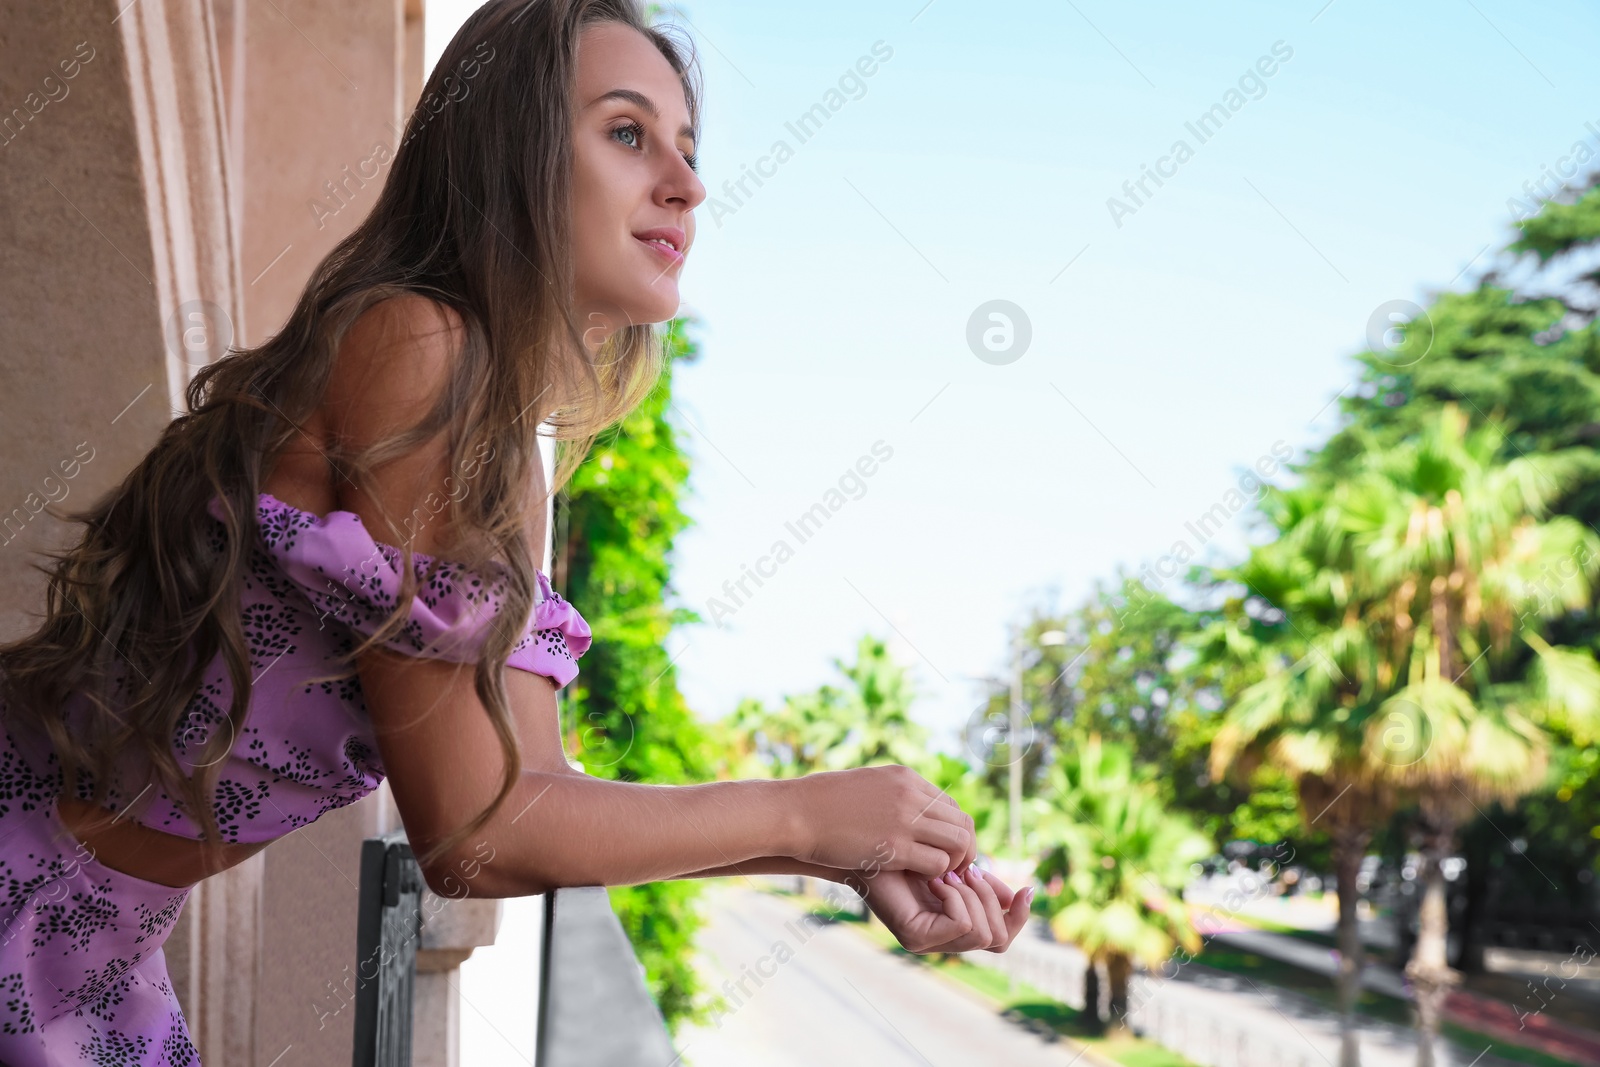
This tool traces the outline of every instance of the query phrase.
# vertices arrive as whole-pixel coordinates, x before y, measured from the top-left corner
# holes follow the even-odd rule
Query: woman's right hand
[[[803,830],[794,857],[812,863],[873,877],[880,870],[909,870],[929,879],[966,867],[976,856],[973,820],[945,793],[908,766],[886,765],[847,770],[818,772],[788,782]]]
[[[867,905],[906,950],[919,954],[935,952],[953,953],[980,950],[1005,952],[1027,921],[1033,894],[1031,886],[1015,893],[999,877],[972,864],[963,876],[950,875],[928,881],[904,871],[885,871],[857,887]]]

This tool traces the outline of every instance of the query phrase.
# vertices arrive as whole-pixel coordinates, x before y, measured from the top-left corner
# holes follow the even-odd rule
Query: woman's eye
[[[632,139],[624,142],[630,148],[641,149],[641,140],[646,132],[644,126],[635,121],[612,130],[612,135],[619,138],[625,136]],[[684,157],[692,171],[698,172],[698,152]]]
[[[638,140],[642,137],[644,130],[641,125],[636,122],[618,128],[612,132],[615,135],[627,134],[633,138],[633,142],[628,144],[631,147],[638,147]]]

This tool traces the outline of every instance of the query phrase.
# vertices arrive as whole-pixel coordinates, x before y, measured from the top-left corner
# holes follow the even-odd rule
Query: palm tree
[[[1237,691],[1211,744],[1209,773],[1216,779],[1230,773],[1245,782],[1263,761],[1279,768],[1294,782],[1301,820],[1308,833],[1323,831],[1330,836],[1338,902],[1338,969],[1335,978],[1341,1017],[1340,1067],[1359,1067],[1359,1042],[1353,1019],[1365,960],[1357,923],[1358,874],[1374,829],[1393,810],[1393,790],[1369,773],[1363,750],[1366,723],[1376,715],[1380,697],[1366,682],[1378,653],[1363,622],[1371,597],[1352,580],[1357,568],[1354,545],[1328,517],[1332,504],[1330,487],[1314,484],[1287,490],[1270,490],[1260,507],[1279,536],[1254,550],[1244,564],[1220,574],[1242,585],[1247,594],[1201,635],[1200,654],[1212,663],[1227,665]]]
[[[1189,920],[1181,895],[1194,863],[1214,853],[1214,844],[1184,816],[1170,812],[1152,785],[1135,779],[1131,750],[1121,743],[1104,743],[1096,733],[1077,745],[1073,757],[1049,766],[1045,794],[1053,808],[1041,821],[1039,832],[1067,866],[1062,894],[1048,902],[1055,936],[1078,945],[1088,958],[1085,980],[1085,1012],[1096,1025],[1100,1025],[1098,966],[1104,965],[1110,987],[1108,1032],[1115,1035],[1127,1032],[1128,986],[1135,963],[1158,967],[1180,945],[1190,953],[1200,950],[1200,938]]]
[[[1375,773],[1416,803],[1423,891],[1418,942],[1406,972],[1415,985],[1419,1015],[1419,1067],[1432,1067],[1442,1001],[1460,977],[1447,964],[1444,859],[1456,849],[1458,830],[1487,803],[1511,804],[1540,785],[1547,775],[1551,739],[1545,725],[1558,724],[1584,740],[1600,734],[1600,672],[1591,653],[1548,645],[1539,632],[1547,617],[1588,606],[1600,553],[1600,537],[1571,517],[1547,518],[1554,502],[1594,465],[1591,455],[1575,451],[1495,462],[1500,435],[1488,427],[1469,433],[1462,413],[1447,406],[1413,446],[1371,454],[1363,472],[1347,483],[1340,506],[1346,529],[1360,547],[1369,587],[1386,595],[1366,621],[1384,640],[1383,702],[1367,725],[1364,752]]]
[[[735,750],[740,753],[750,752],[776,777],[794,777],[824,769],[824,761],[830,747],[842,733],[843,700],[840,692],[832,686],[823,685],[814,691],[784,698],[778,708],[769,708],[756,698],[746,698],[738,704],[728,720]]]
[[[898,763],[926,770],[930,760],[926,729],[911,718],[911,708],[916,696],[908,671],[890,657],[886,641],[866,634],[858,641],[856,661],[849,665],[835,657],[833,664],[849,683],[831,721],[835,734],[827,741],[824,763],[830,769],[862,767],[878,763]]]
[[[1575,451],[1496,464],[1493,431],[1468,432],[1459,411],[1446,407],[1419,439],[1396,448],[1369,450],[1346,477],[1272,493],[1268,509],[1281,537],[1256,552],[1237,576],[1275,590],[1281,617],[1277,640],[1260,643],[1263,677],[1238,696],[1212,746],[1214,772],[1240,760],[1271,758],[1299,781],[1304,815],[1323,804],[1334,841],[1340,904],[1340,1004],[1345,1016],[1342,1064],[1354,1067],[1358,1054],[1349,1018],[1359,988],[1360,944],[1354,921],[1354,876],[1367,843],[1363,830],[1400,801],[1415,803],[1420,820],[1424,896],[1418,945],[1407,971],[1417,990],[1421,1067],[1432,1065],[1441,1003],[1457,979],[1445,958],[1444,882],[1441,867],[1464,820],[1486,801],[1512,802],[1543,780],[1549,743],[1543,724],[1557,722],[1581,735],[1600,730],[1600,671],[1587,653],[1549,646],[1537,632],[1544,618],[1588,604],[1600,539],[1569,518],[1546,519],[1550,506],[1593,462]]]
[[[931,767],[926,729],[910,717],[915,695],[907,670],[890,658],[885,641],[867,635],[860,639],[853,665],[835,657],[832,662],[847,684],[840,686],[825,683],[811,691],[784,697],[781,706],[771,710],[753,697],[741,701],[728,720],[736,753],[754,752],[776,777],[792,777],[820,770],[847,769],[882,763],[901,763],[927,772]]]

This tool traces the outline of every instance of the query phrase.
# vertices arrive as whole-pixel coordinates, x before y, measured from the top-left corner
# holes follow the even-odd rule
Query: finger
[[[959,847],[945,849],[960,857],[951,867],[959,873],[976,858],[975,821],[946,793],[941,792],[919,815],[915,822],[925,818],[948,824],[956,829],[960,840]],[[946,842],[940,841],[940,846],[945,847]]]
[[[1032,887],[1027,887],[1015,894],[1012,902],[1005,915],[1006,937],[1004,943],[990,951],[1003,952],[1009,947],[1030,917],[1030,911],[1033,895]]]
[[[992,939],[986,910],[975,889],[965,880],[952,875],[953,887],[960,893],[970,915],[972,928],[971,933],[965,937],[956,940],[964,946],[958,951],[965,951],[987,947]]]
[[[917,820],[925,819],[936,820],[959,826],[966,826],[970,818],[947,794],[941,793],[937,796],[927,799],[917,816]]]
[[[980,869],[989,886],[993,889],[1002,909],[1009,909],[1017,892],[1011,888],[991,870],[985,869]]]
[[[964,867],[970,865],[977,857],[977,847],[974,818],[968,813],[956,807],[961,813],[967,846],[960,865]]]
[[[945,791],[919,774],[916,776],[918,790],[930,801],[937,801],[942,798],[949,803],[954,803]]]
[[[911,828],[915,841],[942,850],[951,857],[951,864],[946,870],[960,865],[968,847],[968,836],[963,827],[947,822],[924,819]]]
[[[976,893],[982,905],[986,923],[990,932],[990,940],[978,947],[991,950],[998,944],[1002,944],[1005,936],[1005,918],[1004,909],[1000,904],[992,887],[979,869],[974,866],[968,868],[968,883]]]
[[[919,950],[923,953],[934,951],[952,951],[946,945],[969,935],[972,929],[971,914],[965,900],[954,885],[942,877],[928,880],[930,891],[939,899],[942,915],[934,921],[926,933],[932,944]]]
[[[885,869],[900,869],[909,870],[925,878],[932,879],[940,876],[950,869],[951,858],[949,853],[937,847],[919,842],[913,842],[904,856],[897,854],[892,855],[885,865]]]
[[[966,871],[974,865],[978,857],[975,839],[969,837],[966,842],[965,851],[961,853],[952,870],[956,875],[964,877]]]

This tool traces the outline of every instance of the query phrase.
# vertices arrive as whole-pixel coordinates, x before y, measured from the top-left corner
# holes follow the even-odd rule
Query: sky
[[[1238,558],[1254,533],[1236,490],[1325,440],[1357,373],[1353,353],[1389,340],[1390,311],[1474,286],[1511,236],[1516,204],[1580,156],[1600,153],[1600,9],[1582,4],[1460,0],[1394,5],[1362,0],[1206,5],[1069,0],[1066,4],[864,0],[788,5],[696,0],[675,10],[698,52],[705,88],[700,174],[709,191],[680,287],[702,356],[675,373],[675,416],[692,463],[687,529],[674,549],[674,599],[707,619],[670,637],[680,687],[699,716],[716,719],[747,695],[770,701],[838,679],[831,660],[851,658],[862,634],[884,637],[918,683],[917,716],[947,751],[1008,661],[1008,628],[1034,609],[1068,610],[1121,570],[1136,573],[1182,553],[1219,563]],[[475,4],[428,0],[428,64]],[[820,103],[828,118],[803,130],[798,119]],[[828,519],[801,529],[799,518],[820,503]],[[760,571],[736,599],[724,587]]]

